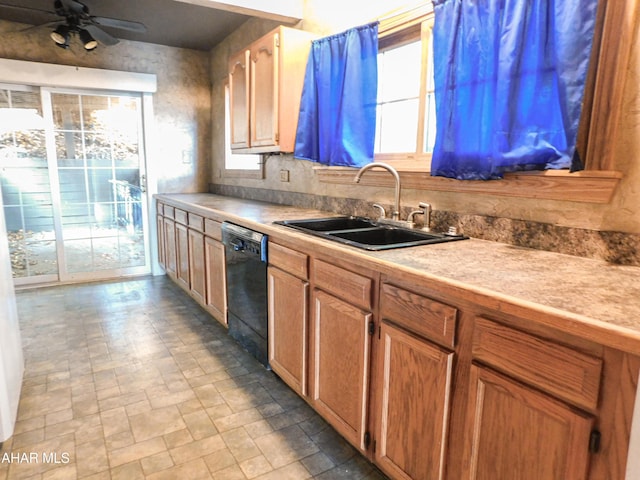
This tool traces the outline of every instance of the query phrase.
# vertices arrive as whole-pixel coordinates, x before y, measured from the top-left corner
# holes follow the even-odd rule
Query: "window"
[[[578,149],[586,166],[586,170],[570,174],[565,170],[555,170],[509,173],[501,181],[465,181],[429,176],[430,152],[435,134],[431,62],[431,24],[433,17],[431,1],[379,21],[379,46],[381,65],[378,106],[380,114],[376,142],[376,160],[393,164],[400,172],[404,186],[408,188],[496,195],[503,196],[599,203],[609,203],[623,174],[615,170],[613,151],[610,147],[615,138],[621,107],[627,66],[630,56],[637,13],[632,2],[602,2],[599,6],[598,17],[585,93],[578,143]],[[415,118],[415,88],[407,88],[404,94],[398,94],[399,85],[412,85],[414,80],[402,77],[410,74],[415,75],[416,68],[404,63],[415,56],[418,44],[423,48],[419,71],[421,88],[417,100],[417,126],[408,116]],[[330,167],[315,167],[319,180],[327,183],[352,184],[353,172],[352,168]],[[362,184],[391,185],[387,174],[364,176]],[[396,67],[393,77],[387,74]]]
[[[229,86],[225,84],[225,124],[224,128],[225,134],[225,177],[232,177],[255,178],[263,178],[263,168],[262,155],[256,154],[242,154],[232,153],[231,146],[230,129],[230,103]]]
[[[435,108],[431,36],[434,17],[430,14],[424,20],[419,22],[408,34],[385,37],[381,37],[378,61],[379,78],[378,85],[377,126],[375,148],[376,159],[380,161],[407,159],[417,160],[427,169],[435,140]]]

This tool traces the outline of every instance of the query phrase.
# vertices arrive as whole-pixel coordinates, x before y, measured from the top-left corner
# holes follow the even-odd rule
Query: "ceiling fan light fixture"
[[[87,30],[81,29],[79,32],[79,36],[84,47],[86,51],[91,51],[97,47],[98,43]]]
[[[54,29],[50,35],[54,42],[63,48],[65,48],[68,46],[69,36],[70,31],[68,26],[64,25],[59,25]]]

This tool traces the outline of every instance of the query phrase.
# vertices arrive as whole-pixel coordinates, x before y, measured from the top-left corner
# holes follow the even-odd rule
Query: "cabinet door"
[[[312,361],[311,395],[314,407],[330,424],[349,441],[363,451],[366,449],[364,436],[368,403],[368,392],[370,357],[370,345],[369,324],[372,320],[371,313],[355,307],[320,290],[313,290],[313,317],[311,355]]]
[[[590,435],[594,421],[592,417],[551,397],[483,367],[473,365],[471,373],[471,395],[467,420],[472,428],[468,460],[463,462],[467,469],[463,478],[477,480],[582,480],[587,478],[589,455],[588,450]]]
[[[444,474],[444,460],[448,429],[448,418],[453,358],[454,354],[383,322],[381,326],[381,347],[378,351],[378,371],[379,379],[376,384],[378,403],[375,460],[381,468],[396,479],[442,479]]]
[[[269,266],[268,274],[269,363],[274,372],[278,374],[291,388],[301,395],[307,396],[307,383],[306,379],[307,365],[307,307],[309,283],[274,267]]]
[[[230,57],[229,62],[229,97],[230,141],[232,149],[249,147],[250,124],[249,120],[250,110],[249,87],[250,77],[249,71],[250,65],[249,58],[250,50],[245,50]]]
[[[251,52],[251,83],[250,101],[251,105],[250,121],[251,127],[251,147],[278,145],[278,58],[279,54],[278,50],[279,34],[275,32],[273,34],[265,36],[252,45]]]
[[[163,269],[166,269],[165,264],[166,258],[165,245],[164,222],[164,218],[160,215],[156,215],[157,222],[156,226],[157,244],[157,248],[158,262]]]
[[[224,246],[221,242],[210,237],[205,236],[205,269],[206,309],[221,323],[226,326],[227,322],[226,311],[226,294],[225,261],[225,253]]]
[[[164,226],[163,230],[165,247],[165,272],[172,278],[176,279],[177,265],[176,235],[175,223],[171,218],[164,217]]]
[[[204,235],[196,230],[188,229],[189,270],[189,282],[192,296],[203,306],[205,302],[205,264],[204,241]]]
[[[189,258],[188,235],[187,227],[179,223],[175,223],[176,273],[178,284],[187,290],[189,290]]]

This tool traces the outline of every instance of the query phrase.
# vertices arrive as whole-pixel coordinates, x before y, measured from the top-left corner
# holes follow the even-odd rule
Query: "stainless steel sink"
[[[452,235],[408,229],[376,224],[375,222],[365,218],[344,216],[315,219],[287,220],[274,222],[309,234],[368,250],[382,250],[440,243],[461,240],[469,238],[462,235]]]

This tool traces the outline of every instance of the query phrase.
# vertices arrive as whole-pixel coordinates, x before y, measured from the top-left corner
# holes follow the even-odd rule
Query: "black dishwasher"
[[[222,241],[225,247],[226,264],[228,332],[238,343],[268,369],[268,350],[267,283],[267,235],[246,228],[229,222],[222,222]]]

